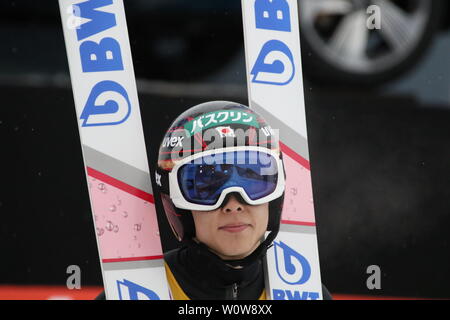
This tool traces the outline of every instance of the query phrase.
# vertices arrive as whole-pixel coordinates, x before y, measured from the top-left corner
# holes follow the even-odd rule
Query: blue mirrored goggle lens
[[[278,171],[276,159],[271,155],[263,152],[255,151],[236,151],[197,158],[189,163],[182,166],[178,171],[178,180],[182,194],[187,201],[192,203],[204,205],[214,205],[218,200],[223,190],[232,187],[242,187],[250,199],[255,200],[265,197],[275,191],[278,180]]]

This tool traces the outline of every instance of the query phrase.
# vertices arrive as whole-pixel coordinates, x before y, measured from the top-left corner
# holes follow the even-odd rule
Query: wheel
[[[437,30],[441,21],[442,5],[441,0],[298,0],[303,64],[306,77],[312,81],[341,86],[349,85],[354,86],[375,86],[396,78],[413,67],[429,45],[434,34]],[[368,26],[368,20],[376,11],[367,11],[370,5],[376,5],[375,10],[379,9],[380,24],[374,28]]]

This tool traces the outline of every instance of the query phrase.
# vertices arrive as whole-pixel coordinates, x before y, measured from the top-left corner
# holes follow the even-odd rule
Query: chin
[[[242,250],[219,250],[221,257],[227,260],[238,260],[244,258],[250,254],[251,253],[250,249],[244,249]]]
[[[249,255],[247,254],[238,254],[236,255],[231,255],[221,256],[222,260],[240,260],[246,257],[247,256]]]

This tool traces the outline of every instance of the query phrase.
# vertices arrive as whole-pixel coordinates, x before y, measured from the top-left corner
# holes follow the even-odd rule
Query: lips
[[[227,224],[223,226],[219,227],[219,230],[227,231],[228,232],[235,233],[243,231],[249,227],[251,226],[251,224],[241,223],[233,223],[231,224]]]

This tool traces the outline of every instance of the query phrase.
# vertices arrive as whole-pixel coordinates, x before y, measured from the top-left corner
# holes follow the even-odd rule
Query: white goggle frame
[[[279,155],[279,151],[270,150],[266,148],[255,146],[240,146],[238,147],[230,147],[211,150],[189,156],[177,162],[176,163],[169,174],[169,183],[170,197],[175,206],[180,209],[202,211],[211,211],[219,208],[222,204],[227,194],[234,192],[238,192],[249,205],[258,205],[266,203],[276,199],[284,193],[285,187],[285,179],[283,167],[283,163]],[[275,189],[271,194],[256,200],[251,200],[243,188],[235,186],[224,189],[216,203],[212,205],[206,205],[191,203],[185,199],[181,191],[178,181],[178,170],[185,164],[192,162],[193,160],[207,156],[232,152],[236,152],[237,151],[256,151],[270,155],[274,158],[277,166],[277,171],[278,175],[277,180],[277,185]]]

